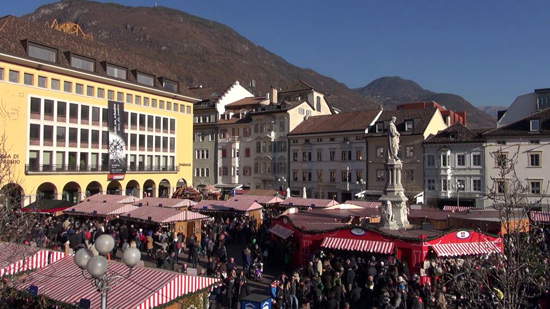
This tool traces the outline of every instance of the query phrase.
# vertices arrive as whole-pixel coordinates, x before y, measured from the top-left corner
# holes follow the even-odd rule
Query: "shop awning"
[[[18,244],[2,242],[0,245],[0,277],[7,275],[12,275],[24,271],[42,268],[50,264],[59,260],[65,256],[64,252],[55,251],[37,248],[33,248],[28,246]]]
[[[476,242],[458,243],[440,244],[432,245],[432,247],[438,256],[444,257],[448,257],[466,255],[476,255],[483,254],[500,253],[501,251],[500,247],[496,243],[489,241],[484,242]]]
[[[385,254],[389,254],[393,253],[394,246],[393,242],[380,241],[368,240],[357,239],[341,238],[331,237],[327,237],[322,241],[321,247],[329,249],[355,251],[376,253]]]
[[[550,212],[536,211],[531,211],[530,214],[529,214],[532,221],[542,223],[550,223]]]
[[[292,230],[282,226],[278,224],[275,225],[269,229],[269,233],[270,232],[279,237],[286,240],[289,237],[293,234],[293,231]]]
[[[456,212],[466,212],[468,211],[473,207],[459,206],[445,205],[443,208],[443,211]]]

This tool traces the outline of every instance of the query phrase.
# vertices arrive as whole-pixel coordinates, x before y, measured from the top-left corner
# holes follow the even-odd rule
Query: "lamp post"
[[[108,273],[108,262],[105,256],[111,252],[115,246],[115,242],[112,236],[108,234],[103,234],[96,239],[94,246],[100,255],[94,256],[90,250],[86,248],[82,248],[77,251],[74,257],[74,261],[77,266],[81,268],[83,277],[92,281],[93,284],[101,294],[101,309],[107,309],[107,298],[108,292],[117,279],[125,278],[129,278],[135,265],[137,265],[141,258],[141,252],[136,248],[129,247],[124,251],[122,260],[129,269],[128,274],[124,276]]]
[[[464,190],[465,184],[460,182],[459,179],[456,179],[456,183],[457,199],[457,206],[460,206],[459,201],[460,201],[459,198],[459,192],[462,190]]]

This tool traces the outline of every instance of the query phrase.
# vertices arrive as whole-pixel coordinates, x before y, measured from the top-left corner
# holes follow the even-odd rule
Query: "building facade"
[[[311,117],[304,121],[288,134],[289,143],[290,187],[292,196],[302,196],[305,189],[307,197],[321,199],[333,199],[341,201],[351,200],[357,194],[365,190],[367,176],[366,171],[366,150],[365,135],[380,115],[380,110],[317,116]]]
[[[497,123],[497,127],[502,127],[513,123],[540,111],[550,107],[550,88],[546,88],[542,89],[536,89],[531,93],[525,94],[518,96],[508,108],[500,113]]]
[[[485,174],[485,144],[482,134],[484,130],[472,130],[460,124],[456,124],[430,137],[424,143],[424,196],[426,205],[436,208],[441,208],[445,205],[479,207],[484,207],[487,192]]]
[[[393,111],[384,111],[369,130],[369,132],[366,137],[367,149],[367,189],[366,195],[376,197],[381,195],[386,182],[385,164],[386,160],[388,143],[386,130],[389,122],[394,115],[397,119],[396,126],[400,134],[400,148],[399,157],[403,163],[403,170],[402,181],[406,194],[410,197],[416,195],[424,190],[424,167],[423,142],[428,136],[436,134],[447,127],[445,122],[439,110],[433,107],[429,107],[425,109],[405,109]]]
[[[46,36],[36,37],[15,19],[5,23],[2,31],[11,34],[18,33],[19,37],[2,37],[0,45],[0,100],[2,115],[0,119],[4,143],[2,156],[3,164],[10,163],[12,168],[10,179],[3,179],[2,192],[15,188],[10,194],[23,196],[25,205],[40,199],[64,199],[75,203],[85,196],[98,193],[125,194],[139,196],[170,196],[177,185],[192,184],[192,154],[191,150],[193,103],[197,100],[183,94],[174,79],[164,77],[162,72],[146,73],[150,69],[134,67],[130,59],[119,62],[103,58],[97,51],[105,48],[81,38],[66,38],[67,34],[53,30]],[[44,45],[43,41],[54,42],[66,42],[67,46]]]
[[[252,93],[245,88],[237,81],[230,86],[220,95],[214,95],[208,94],[209,98],[203,100],[194,104],[194,138],[193,147],[194,155],[193,159],[194,165],[193,183],[199,188],[218,184],[218,140],[218,121],[221,120],[221,115],[224,115],[226,110],[225,106],[237,100],[253,96]]]

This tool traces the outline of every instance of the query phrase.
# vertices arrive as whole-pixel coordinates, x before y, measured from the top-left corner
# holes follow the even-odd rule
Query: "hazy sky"
[[[232,0],[158,0],[159,5],[176,8],[198,16],[224,23],[254,42],[283,57],[295,65],[310,68],[343,82],[350,87],[360,87],[379,77],[396,75],[417,81],[423,87],[434,91],[460,94],[476,105],[509,105],[516,96],[540,88],[550,87],[550,71],[547,66],[550,55],[550,1],[452,1],[342,0]],[[54,1],[42,0],[5,1],[0,14],[20,15],[32,12],[36,7]],[[154,6],[155,0],[115,0],[105,1],[137,6]]]

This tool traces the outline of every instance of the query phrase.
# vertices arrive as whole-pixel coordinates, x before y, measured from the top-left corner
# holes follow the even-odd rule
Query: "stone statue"
[[[393,115],[389,124],[388,133],[388,158],[394,160],[400,160],[398,156],[399,148],[399,140],[400,134],[397,130],[395,123],[397,118]]]
[[[390,201],[385,201],[385,203],[383,213],[385,221],[385,223],[393,223],[394,217],[393,219],[393,214],[392,205]]]

